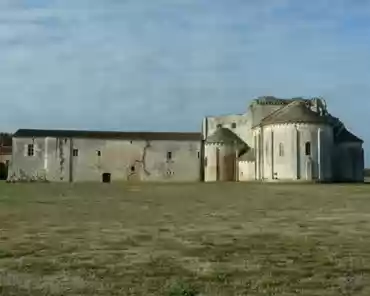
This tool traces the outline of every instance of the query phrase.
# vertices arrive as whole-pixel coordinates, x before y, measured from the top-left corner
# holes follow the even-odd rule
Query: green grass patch
[[[203,295],[308,295],[313,296],[370,295],[370,215],[370,185],[250,184],[237,183],[209,184],[135,184],[135,190],[128,184],[11,184],[1,183],[0,191],[0,295],[172,295]]]

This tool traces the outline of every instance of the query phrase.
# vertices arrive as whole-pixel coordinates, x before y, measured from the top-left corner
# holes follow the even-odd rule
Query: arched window
[[[284,147],[283,143],[280,143],[279,146],[279,156],[282,157],[284,156]]]
[[[310,156],[311,154],[311,144],[310,142],[306,142],[305,145],[305,154],[306,156]]]

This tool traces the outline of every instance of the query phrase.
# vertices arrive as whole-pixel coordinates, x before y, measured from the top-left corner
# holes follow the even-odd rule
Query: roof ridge
[[[155,140],[201,140],[202,136],[201,132],[160,132],[150,131],[152,132],[134,131],[129,132],[121,131],[103,131],[81,130],[75,130],[49,129],[51,130],[43,129],[19,129],[12,137],[23,137],[27,138],[32,137],[39,137],[43,138],[47,137],[62,138],[84,138],[107,139],[126,139]]]
[[[36,129],[20,128],[14,133],[26,131],[29,132],[70,132],[75,133],[73,132],[100,133],[118,133],[127,134],[148,133],[155,134],[159,133],[163,133],[176,134],[174,133],[181,134],[196,134],[201,132],[190,132],[170,131],[143,131],[145,130],[139,131],[132,131],[112,130],[99,130],[79,129]]]
[[[235,138],[235,141],[239,142],[239,144],[247,145],[243,139],[242,139],[235,133],[230,129],[225,127],[218,127],[213,133],[207,137],[206,142],[211,143],[213,143],[209,141],[215,141],[213,140],[209,140],[211,139],[214,137],[215,137],[221,133],[221,136],[225,136],[225,132],[226,134],[226,136],[231,136]],[[222,142],[225,142],[225,139],[223,139]]]
[[[287,105],[294,101],[302,101],[307,102],[311,100],[312,99],[301,97],[284,98],[280,98],[273,96],[269,95],[271,96],[260,96],[254,99],[253,98],[252,104],[255,103],[261,105],[282,105],[286,106]]]

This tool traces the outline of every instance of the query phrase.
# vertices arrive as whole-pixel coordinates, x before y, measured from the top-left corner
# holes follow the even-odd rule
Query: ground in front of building
[[[2,184],[0,199],[1,242],[0,246],[0,295],[197,295],[273,295],[343,295],[370,295],[370,185],[300,185],[228,183],[162,184],[82,184]]]

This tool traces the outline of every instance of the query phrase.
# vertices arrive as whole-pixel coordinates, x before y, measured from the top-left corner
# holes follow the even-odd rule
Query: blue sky
[[[370,0],[313,0],[309,1],[281,0],[99,0],[0,0],[0,107],[2,111],[0,125],[3,130],[12,131],[20,127],[143,130],[173,130],[188,131],[199,130],[201,120],[205,115],[243,112],[252,98],[263,95],[274,95],[280,97],[305,96],[321,96],[327,99],[329,111],[342,118],[346,125],[366,141],[370,141],[370,133],[366,132],[370,123]]]

